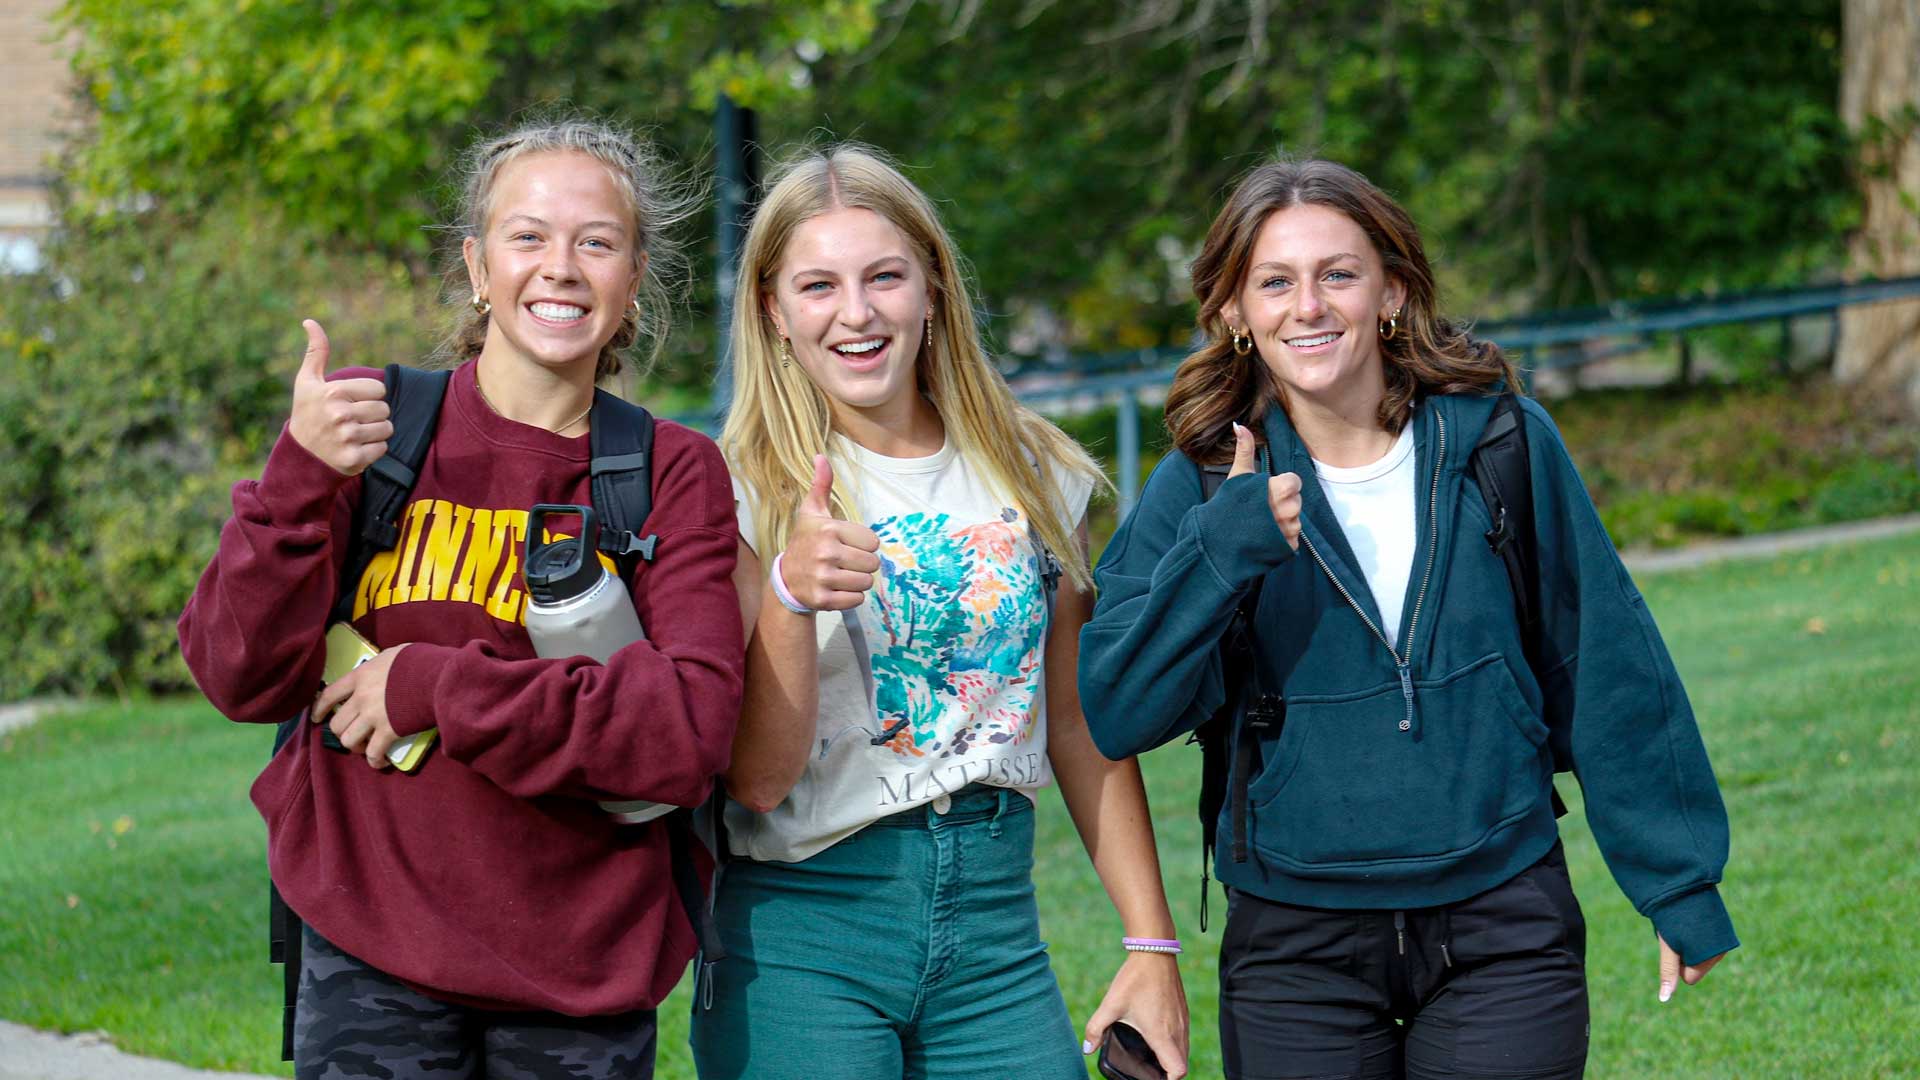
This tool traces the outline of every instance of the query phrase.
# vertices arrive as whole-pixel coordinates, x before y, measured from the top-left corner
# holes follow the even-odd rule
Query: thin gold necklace
[[[566,423],[550,430],[556,435],[587,419],[591,411],[591,402],[587,409]],[[476,371],[476,387],[483,401],[494,414],[505,419],[504,414],[491,401],[486,394],[483,386],[480,382]]]

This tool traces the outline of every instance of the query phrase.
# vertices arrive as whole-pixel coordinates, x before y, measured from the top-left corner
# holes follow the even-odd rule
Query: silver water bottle
[[[603,664],[620,648],[646,636],[625,584],[598,560],[599,521],[590,506],[541,504],[529,510],[523,567],[528,591],[525,625],[538,657],[549,658],[584,656]],[[624,824],[642,823],[673,811],[673,805],[642,801],[600,802],[600,806]],[[547,516],[579,517],[581,524],[578,536],[543,541]]]

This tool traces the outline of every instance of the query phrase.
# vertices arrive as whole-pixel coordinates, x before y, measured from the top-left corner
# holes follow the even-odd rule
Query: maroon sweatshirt
[[[679,978],[696,946],[673,889],[663,824],[618,825],[594,801],[642,799],[688,806],[701,802],[727,761],[741,700],[744,637],[732,582],[738,534],[728,475],[712,440],[670,421],[656,424],[652,513],[643,530],[659,537],[655,562],[641,564],[629,584],[647,639],[619,650],[604,667],[585,658],[538,659],[523,625],[525,513],[536,502],[590,504],[588,437],[567,438],[501,418],[482,401],[471,362],[455,371],[394,552],[378,557],[357,585],[353,627],[379,647],[410,643],[394,660],[385,698],[392,725],[402,735],[438,727],[440,740],[414,773],[370,769],[363,756],[323,749],[318,725],[306,724],[253,784],[252,798],[268,825],[270,873],[288,903],[318,934],[372,965],[441,999],[486,1008],[547,1010],[586,1017],[658,1005]],[[186,663],[212,704],[233,721],[274,724],[307,708],[321,685],[325,628],[340,585],[360,482],[337,474],[283,431],[259,480],[238,483],[217,552],[178,623]],[[334,376],[381,374],[358,368]]]

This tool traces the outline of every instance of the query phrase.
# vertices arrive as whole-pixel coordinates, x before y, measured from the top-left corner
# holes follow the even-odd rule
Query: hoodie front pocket
[[[1415,683],[1416,703],[1423,721],[1415,733],[1400,731],[1406,703],[1397,681],[1347,696],[1290,695],[1283,736],[1248,795],[1255,814],[1252,843],[1267,857],[1280,864],[1317,865],[1442,857],[1475,848],[1496,830],[1531,811],[1541,801],[1548,769],[1545,726],[1526,704],[1504,659],[1496,653],[1439,679]]]

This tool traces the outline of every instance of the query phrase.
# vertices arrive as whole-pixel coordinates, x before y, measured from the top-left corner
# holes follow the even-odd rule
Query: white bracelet
[[[779,602],[788,610],[797,615],[806,615],[815,613],[815,609],[810,608],[793,596],[784,582],[781,569],[784,552],[777,554],[771,565],[769,580]]]

